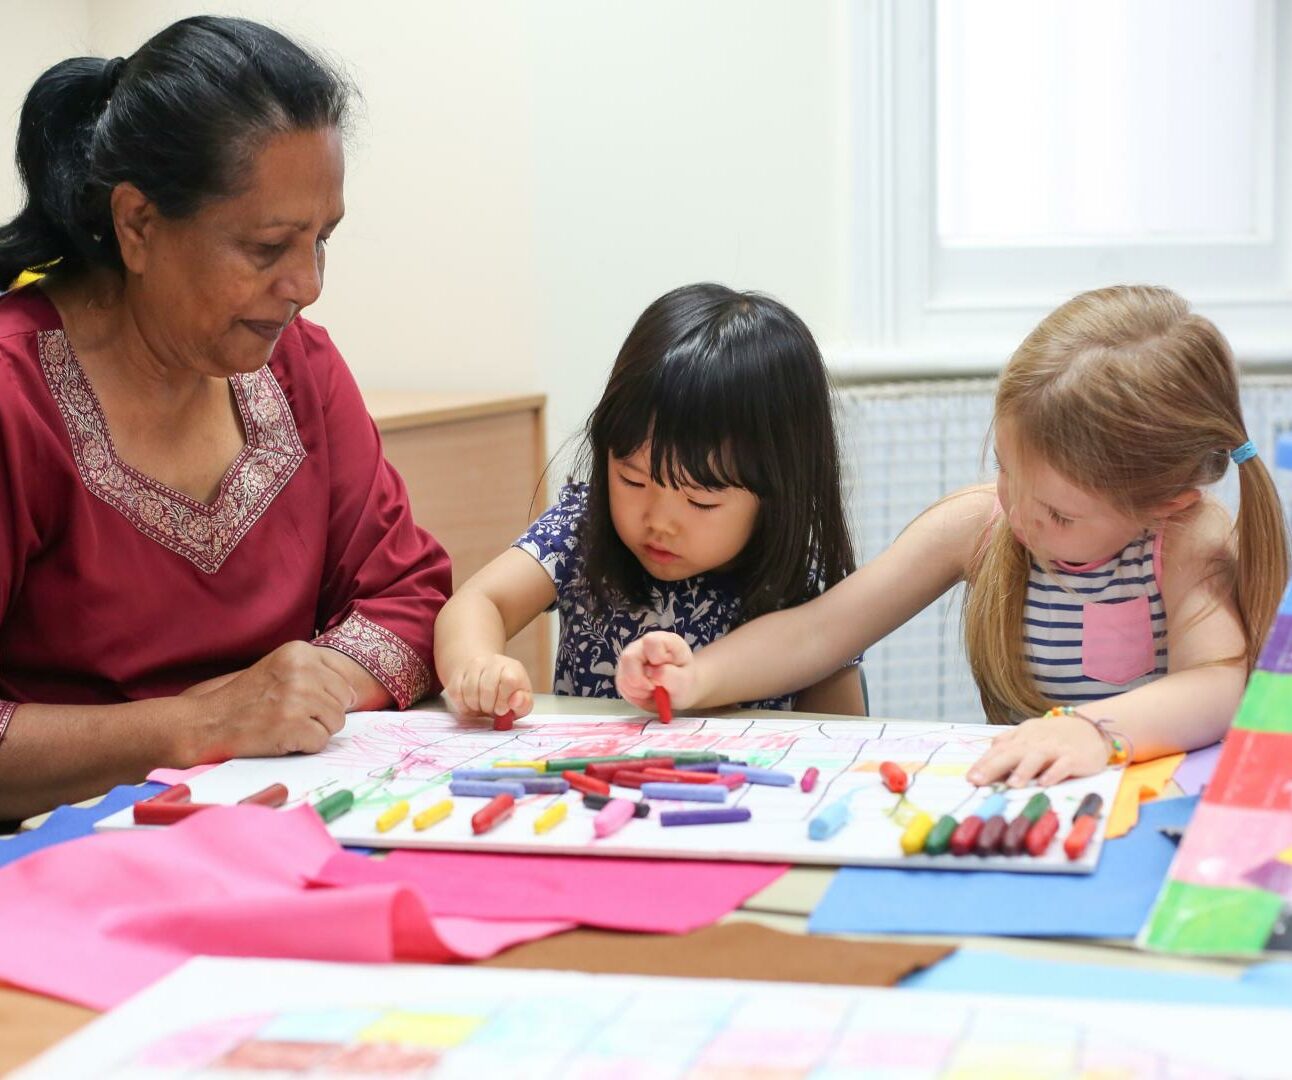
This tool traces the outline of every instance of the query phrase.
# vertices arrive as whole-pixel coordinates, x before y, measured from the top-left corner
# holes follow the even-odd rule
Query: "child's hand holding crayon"
[[[664,688],[674,709],[683,710],[695,704],[700,698],[699,673],[693,651],[683,638],[673,633],[654,631],[633,642],[621,654],[616,673],[616,686],[621,697],[645,711],[654,712],[658,709],[655,688]]]
[[[533,709],[533,690],[527,671],[521,662],[502,654],[487,654],[469,658],[458,670],[448,674],[445,680],[444,695],[455,715],[461,718],[498,717],[510,712],[516,717],[527,715]]]

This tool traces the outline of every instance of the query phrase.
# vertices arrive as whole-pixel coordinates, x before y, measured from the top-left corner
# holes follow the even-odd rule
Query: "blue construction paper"
[[[157,783],[145,783],[141,785],[122,785],[113,789],[96,805],[88,807],[64,806],[57,808],[39,828],[0,839],[0,867],[27,854],[69,840],[89,835],[97,821],[137,802],[165,790],[169,785]]]
[[[1039,996],[1089,998],[1157,1002],[1287,1007],[1292,1001],[1292,962],[1257,965],[1238,978],[1141,969],[1127,966],[1040,960],[980,949],[961,948],[935,965],[905,978],[900,985],[908,989]]]
[[[1187,825],[1198,799],[1194,797],[1158,800],[1140,805],[1139,825],[1126,836],[1105,842],[1096,872],[1086,875],[916,869],[842,868],[809,919],[810,933],[901,933],[1024,936],[1135,937],[1146,918],[1177,849],[1159,830]]]

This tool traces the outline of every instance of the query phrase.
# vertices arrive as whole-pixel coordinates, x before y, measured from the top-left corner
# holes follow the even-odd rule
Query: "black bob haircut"
[[[604,608],[619,602],[645,603],[649,600],[650,577],[615,531],[609,505],[610,458],[627,458],[650,442],[650,478],[661,485],[747,489],[761,500],[752,535],[731,569],[740,599],[741,621],[810,599],[817,591],[814,578],[828,588],[853,571],[855,563],[842,501],[830,382],[819,350],[806,325],[784,305],[767,296],[703,282],[680,287],[655,300],[638,319],[620,349],[603,396],[586,424],[582,473],[590,478],[587,513],[579,528],[590,598]]]
[[[118,183],[131,182],[169,218],[187,218],[211,200],[237,194],[258,151],[275,134],[342,126],[352,88],[339,73],[278,31],[245,19],[198,16],[174,23],[151,38],[127,59],[80,57],[61,61],[38,77],[25,99],[19,118],[16,160],[27,201],[18,216],[0,228],[0,292],[23,270],[59,264],[60,272],[100,266],[120,271],[121,264],[110,207],[111,192]]]

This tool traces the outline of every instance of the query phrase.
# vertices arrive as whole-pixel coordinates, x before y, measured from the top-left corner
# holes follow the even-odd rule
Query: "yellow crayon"
[[[534,830],[536,834],[545,833],[561,823],[567,815],[568,809],[566,802],[557,802],[541,814],[534,822]]]
[[[493,762],[492,768],[522,768],[526,767],[533,768],[538,773],[542,773],[546,771],[546,762],[533,760],[499,760]]]
[[[450,799],[443,799],[417,814],[413,820],[413,827],[418,831],[423,830],[445,819],[451,814],[454,802]]]
[[[388,831],[400,823],[407,815],[409,811],[409,802],[401,800],[388,808],[379,816],[376,822],[376,827],[379,832],[384,832]]]
[[[908,855],[916,854],[922,852],[930,832],[934,824],[933,818],[928,814],[921,811],[913,817],[902,835],[900,842],[903,852]]]

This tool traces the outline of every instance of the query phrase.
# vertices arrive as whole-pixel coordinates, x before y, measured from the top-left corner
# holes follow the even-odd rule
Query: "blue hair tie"
[[[1236,464],[1240,465],[1248,460],[1257,456],[1257,450],[1254,442],[1248,440],[1230,452],[1231,460]]]

